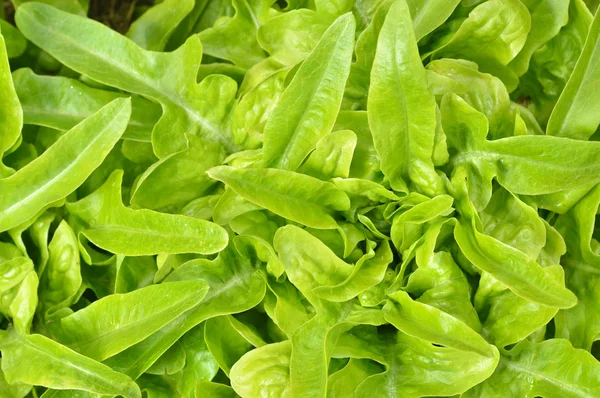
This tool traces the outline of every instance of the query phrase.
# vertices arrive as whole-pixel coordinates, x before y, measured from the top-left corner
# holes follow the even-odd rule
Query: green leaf
[[[512,396],[531,398],[538,396],[551,397],[584,397],[593,396],[599,394],[600,378],[600,364],[591,354],[580,349],[574,349],[567,340],[557,339],[552,339],[539,343],[524,342],[511,351],[509,356],[503,356],[497,369],[491,377],[465,394],[464,397],[482,397],[503,395],[508,393]]]
[[[123,172],[118,170],[113,172],[104,185],[91,195],[77,202],[68,204],[67,208],[70,213],[83,227],[80,233],[97,246],[113,253],[132,256],[151,255],[161,253],[175,254],[180,253],[189,253],[212,254],[220,251],[227,245],[228,237],[225,231],[217,225],[207,221],[179,215],[173,215],[155,212],[150,210],[133,210],[124,206],[121,199],[121,188]]]
[[[569,3],[559,0],[528,0],[523,2],[530,12],[531,18],[531,28],[526,41],[522,49],[510,63],[509,67],[519,76],[523,75],[529,67],[531,58],[534,53],[559,33],[560,29],[568,22],[568,9]]]
[[[570,76],[581,53],[592,22],[593,16],[586,6],[583,0],[568,1],[568,21],[555,36],[535,52],[531,58],[528,72],[520,77],[520,84],[514,94],[515,98],[529,103],[528,107],[535,116],[542,127],[546,126],[549,117]],[[556,27],[543,26],[544,31],[552,31]]]
[[[550,136],[533,136],[529,135],[510,137],[492,141],[485,140],[488,124],[484,116],[468,105],[465,101],[453,94],[447,94],[442,101],[442,119],[449,147],[455,149],[455,155],[449,160],[454,168],[466,167],[469,174],[469,193],[472,197],[477,209],[481,209],[486,206],[491,194],[491,181],[494,176],[502,186],[514,194],[537,195],[552,193],[584,186],[600,181],[600,144],[593,142],[585,142]]]
[[[401,252],[404,252],[416,242],[422,234],[423,230],[425,224],[434,220],[441,216],[445,216],[452,212],[453,198],[448,195],[439,195],[431,199],[426,200],[394,215],[390,235],[395,247]]]
[[[406,2],[399,0],[392,5],[387,15],[379,36],[371,77],[368,104],[368,118],[378,155],[381,160],[381,168],[395,190],[406,192],[411,183],[428,194],[434,195],[443,191],[441,180],[435,171],[431,160],[435,129],[435,104],[433,96],[428,92],[425,71],[421,64],[410,20],[410,16]]]
[[[301,173],[309,175],[324,180],[328,180],[332,178],[347,178],[349,175],[353,154],[357,140],[356,134],[349,130],[340,130],[326,135],[316,144],[316,148],[298,170]]]
[[[574,306],[577,302],[575,295],[559,283],[543,268],[537,263],[533,257],[479,231],[481,222],[474,210],[465,190],[464,174],[460,179],[456,178],[456,184],[460,183],[457,201],[459,202],[458,210],[462,217],[456,225],[454,232],[454,236],[459,247],[466,258],[474,265],[480,269],[487,272],[510,288],[514,293],[523,298],[542,304],[559,308],[569,308]]]
[[[261,209],[261,207],[247,200],[243,197],[239,195],[232,189],[227,189],[220,197],[214,206],[212,215],[213,219],[217,224],[222,225],[229,224],[231,221],[244,214]]]
[[[416,40],[418,41],[433,31],[445,22],[451,15],[461,0],[446,0],[439,2],[428,0],[412,0],[407,2],[413,22],[414,31]]]
[[[208,289],[206,281],[198,280],[148,286],[130,293],[110,295],[91,304],[87,307],[71,315],[61,319],[56,332],[59,341],[74,350],[89,357],[100,361],[110,357],[143,340],[188,310],[199,304],[205,296]],[[135,305],[138,311],[131,311],[127,309]]]
[[[525,45],[531,26],[531,16],[526,6],[520,0],[490,0],[480,4],[472,10],[453,36],[442,48],[432,55],[436,58],[459,58],[466,59],[476,62],[481,69],[497,76],[505,82],[511,92],[516,86],[518,81],[510,69],[504,67],[515,58]]]
[[[63,12],[42,4],[29,3],[19,7],[16,16],[17,23],[24,35],[67,66],[101,83],[154,99],[163,106],[163,114],[153,130],[152,137],[155,152],[160,158],[185,148],[185,133],[198,135],[208,141],[222,144],[227,150],[232,151],[237,148],[225,126],[232,106],[237,84],[231,79],[220,75],[213,75],[197,83],[196,78],[201,58],[201,45],[198,36],[192,36],[177,50],[171,53],[157,53],[144,50],[131,41],[99,23]],[[157,74],[153,65],[159,65],[163,72]],[[114,48],[121,49],[115,53]],[[219,103],[219,111],[215,106]]]
[[[199,382],[196,387],[196,396],[200,396],[204,394],[211,397],[220,398],[234,398],[239,397],[232,388],[226,385],[218,383],[212,382]]]
[[[182,346],[179,342],[177,342],[167,350],[146,372],[146,374],[161,375],[170,375],[178,372],[182,370],[186,363],[186,354]]]
[[[169,282],[204,279],[209,283],[209,290],[205,298],[199,305],[184,313],[151,336],[106,361],[109,366],[133,377],[137,378],[157,360],[166,350],[188,331],[207,319],[217,316],[241,312],[254,307],[263,299],[265,292],[265,281],[260,271],[253,268],[232,249],[228,248],[219,254],[215,260],[211,261],[201,259],[190,261],[179,267],[162,283]]]
[[[335,285],[327,286],[320,286],[312,290],[316,295],[324,299],[336,302],[347,301],[357,296],[364,291],[376,285],[382,281],[388,266],[393,261],[393,254],[390,248],[388,241],[384,240],[377,249],[373,251],[374,247],[370,247],[368,252],[354,265],[350,275],[344,280]]]
[[[292,170],[296,170],[305,158],[315,147],[318,141],[332,129],[340,106],[346,81],[350,68],[355,26],[354,20],[351,14],[346,14],[336,20],[326,32],[309,56],[302,64],[276,105],[265,127],[264,138],[263,161],[266,166]]]
[[[85,0],[42,0],[37,2],[46,4],[61,10],[75,15],[85,16],[87,13],[87,5],[84,8]],[[24,4],[33,1],[31,0],[14,0],[13,3],[15,7],[20,7]]]
[[[542,219],[533,208],[527,205],[514,195],[502,188],[498,188],[493,194],[486,208],[479,214],[481,219],[483,233],[519,250],[526,254],[530,257],[536,259],[539,255],[546,242],[546,227]]]
[[[257,36],[258,41],[262,48],[270,54],[270,59],[282,65],[293,65],[305,59],[311,52],[332,21],[327,17],[309,9],[302,8],[281,14],[268,20],[259,28]]]
[[[22,112],[17,95],[13,86],[8,59],[4,36],[0,33],[0,92],[2,93],[0,99],[3,105],[0,111],[0,177],[4,177],[13,173],[2,164],[2,155],[10,151],[13,146],[17,143],[21,134],[21,130],[23,122]]]
[[[498,352],[491,346],[477,333],[463,322],[448,314],[432,306],[412,300],[406,292],[399,291],[390,295],[390,299],[383,309],[386,319],[404,333],[430,342],[465,351],[471,351],[483,356],[493,357]]]
[[[151,284],[157,271],[157,266],[155,258],[149,256],[129,257],[117,256],[116,267],[115,285],[114,287],[115,293],[125,293],[133,291]]]
[[[600,96],[594,88],[594,82],[600,78],[600,17],[596,14],[581,54],[573,71],[549,119],[546,134],[555,136],[586,140],[592,136],[600,124],[600,118],[597,104],[600,100]]]
[[[14,383],[10,383],[7,382],[3,372],[0,371],[0,392],[3,397],[10,398],[22,398],[26,396],[31,390],[33,386],[18,382]]]
[[[100,164],[120,137],[125,129],[132,108],[128,99],[116,99],[62,136],[53,146],[32,162],[11,176],[0,181],[0,191],[9,193],[0,197],[0,231],[4,231],[25,222],[42,209],[52,203],[64,198],[76,189]]]
[[[491,341],[499,347],[504,347],[508,345],[517,343],[546,325],[557,313],[558,309],[530,301],[518,296],[509,290],[507,286],[503,284],[487,273],[483,273],[475,297],[475,304],[481,317],[483,325],[482,333]],[[560,266],[556,265],[548,269],[549,273],[557,282],[562,283],[564,279],[563,272]]]
[[[21,256],[20,252],[16,251],[17,256],[15,256],[10,259],[4,259],[0,264],[0,291],[4,292],[18,285],[33,268],[33,264],[30,258]]]
[[[208,381],[213,379],[217,373],[219,366],[208,350],[204,337],[204,323],[193,328],[189,331],[179,340],[185,352],[185,365],[183,369],[172,376],[177,382],[178,389],[183,396],[193,396],[194,387],[203,381]]]
[[[20,382],[30,384],[34,384],[56,389],[76,389],[98,394],[115,395],[121,395],[127,398],[141,398],[141,393],[137,385],[127,376],[112,370],[108,367],[85,356],[79,354],[39,334],[26,336],[13,331],[3,331],[0,346],[2,353],[2,369],[8,383]],[[36,364],[35,368],[30,366],[32,362]],[[27,362],[22,360],[28,358]]]
[[[144,49],[152,51],[163,51],[168,41],[170,36],[184,18],[192,11],[195,2],[192,0],[167,0],[150,8],[139,18],[133,22],[127,33],[127,37]]]
[[[70,129],[115,99],[125,97],[117,92],[103,90],[89,87],[76,80],[59,76],[44,76],[35,74],[31,69],[23,68],[12,73],[16,91],[23,110],[24,123],[48,127],[65,131]],[[160,117],[160,106],[139,97],[132,97],[132,114],[122,138],[128,140],[150,142],[152,129]]]
[[[213,143],[207,142],[193,135],[187,135],[188,148],[183,151],[166,156],[148,168],[144,173],[139,176],[131,196],[131,204],[150,209],[161,209],[184,204],[201,196],[211,188],[214,182],[206,175],[205,171],[220,164],[224,157],[221,147]],[[177,179],[172,179],[173,175],[177,175]],[[170,195],[163,195],[168,191]]]
[[[597,186],[586,195],[570,210],[556,219],[556,229],[564,236],[567,247],[567,254],[563,260],[565,267],[567,286],[574,291],[578,298],[578,304],[574,307],[559,313],[556,320],[557,337],[568,338],[575,347],[589,350],[594,342],[600,338],[600,318],[597,311],[600,288],[598,284],[600,277],[600,257],[597,250],[598,242],[593,232],[597,229],[596,220],[596,214],[600,205],[600,186]]]
[[[357,136],[357,141],[350,168],[350,177],[367,179],[372,180],[379,180],[379,159],[376,152],[368,122],[367,112],[344,111],[340,111],[334,127],[334,131],[351,129]]]
[[[13,58],[18,57],[24,53],[26,49],[27,45],[27,41],[23,36],[14,26],[2,19],[0,19],[0,32],[4,38],[6,49],[6,54],[8,58]]]
[[[454,59],[441,59],[430,62],[427,66],[428,87],[440,101],[446,93],[453,93],[459,96],[471,106],[485,115],[489,123],[489,131],[488,135],[490,139],[495,139],[507,137],[514,135],[514,111],[511,111],[511,105],[509,95],[501,80],[489,74],[480,72],[477,64],[469,61]]]
[[[253,345],[244,338],[233,326],[231,321],[231,317],[227,316],[222,316],[209,319],[205,323],[205,338],[206,344],[212,355],[223,371],[230,376],[231,368],[244,354],[252,349]]]
[[[447,396],[460,394],[489,377],[498,363],[498,352],[494,349],[495,354],[491,357],[481,356],[475,352],[458,350],[453,348],[436,346],[427,341],[412,337],[401,332],[386,330],[379,331],[371,327],[359,326],[342,335],[338,341],[335,350],[335,356],[373,359],[386,367],[385,371],[366,378],[357,388],[354,395],[361,398],[376,396],[386,397],[399,395],[413,398],[438,395]]]
[[[382,368],[372,361],[364,359],[357,359],[351,358],[345,367],[329,376],[327,396],[341,398],[351,396],[353,396],[358,386],[367,378],[377,373],[382,373]]]
[[[451,232],[454,223],[443,220],[431,224],[414,249],[415,262],[418,267],[409,276],[404,290],[415,297],[418,302],[435,307],[449,314],[462,321],[477,332],[481,332],[481,325],[478,315],[471,302],[471,287],[465,275],[456,263],[452,255],[447,251],[442,250],[436,251],[444,242]],[[399,279],[396,284],[391,286],[390,291],[395,291],[401,283]]]
[[[167,51],[171,51],[175,49],[185,42],[185,40],[192,34],[196,24],[201,24],[203,17],[210,15],[210,10],[211,6],[220,5],[218,4],[209,4],[208,0],[201,0],[197,1],[194,1],[193,9],[180,22],[171,33],[166,48]]]
[[[32,261],[26,257],[22,257],[20,253],[15,252],[9,256],[12,257],[0,263],[0,311],[6,316],[12,318],[14,324],[19,333],[28,334],[38,301],[38,278],[33,268]]]
[[[311,227],[321,229],[335,229],[339,227],[333,217],[334,211],[343,211],[349,209],[350,203],[346,194],[330,183],[321,181],[315,178],[291,171],[272,169],[236,169],[225,166],[219,166],[208,171],[209,177],[224,182],[227,186],[249,201],[282,216]]]
[[[245,397],[265,396],[270,397],[292,397],[289,382],[289,367],[291,351],[291,345],[289,341],[285,341],[280,343],[270,344],[251,351],[242,357],[231,369],[231,384],[233,388],[240,396]]]
[[[569,267],[565,270],[567,286],[577,295],[578,300],[578,304],[573,308],[559,312],[555,319],[556,333],[556,337],[568,339],[575,347],[591,351],[594,343],[600,340],[600,319],[598,311],[598,300],[600,297],[600,290],[599,286],[600,276],[598,273],[589,272],[580,264],[581,270],[577,267]]]
[[[235,65],[248,69],[265,58],[265,52],[258,43],[256,33],[262,24],[270,15],[271,0],[234,0],[231,3],[235,10],[235,15],[226,21],[221,21],[213,27],[202,31],[199,35],[204,47],[206,54],[233,62]]]
[[[381,311],[362,308],[355,299],[337,302],[320,299],[315,293],[316,287],[333,285],[346,279],[353,268],[336,257],[334,253],[315,237],[300,228],[289,225],[278,230],[274,239],[274,246],[280,257],[290,281],[315,308],[316,315],[296,329],[291,337],[292,345],[292,354],[290,360],[290,386],[292,395],[305,396],[321,396],[325,394],[327,386],[327,367],[333,345],[339,334],[354,325],[361,324],[379,325],[384,323]]]
[[[268,290],[265,299],[265,310],[269,316],[273,321],[286,335],[290,336],[306,321],[311,317],[309,311],[308,306],[305,299],[295,287],[289,281],[285,280],[277,282],[269,278],[268,283]]]
[[[56,217],[55,213],[48,212],[44,212],[34,221],[30,227],[29,233],[34,243],[37,247],[39,251],[39,258],[36,264],[39,276],[42,274],[47,263],[49,255],[48,246],[48,241],[49,231],[52,223]],[[17,234],[17,229],[25,228],[25,225],[23,225],[18,228],[10,231]]]
[[[40,277],[40,305],[44,314],[44,316],[62,308],[70,307],[78,297],[77,294],[81,286],[82,280],[80,269],[79,251],[77,238],[69,225],[63,220],[55,232],[53,237],[48,246],[49,254],[48,263]]]
[[[376,51],[377,41],[379,34],[389,7],[392,2],[389,0],[381,0],[368,4],[374,11],[366,28],[360,32],[360,23],[364,20],[361,18],[357,18],[360,33],[356,40],[356,47],[355,52],[356,58],[351,67],[344,94],[343,109],[366,109],[367,105],[367,99],[370,81],[371,70]],[[356,7],[363,3],[357,2]],[[355,128],[349,126],[345,128]]]

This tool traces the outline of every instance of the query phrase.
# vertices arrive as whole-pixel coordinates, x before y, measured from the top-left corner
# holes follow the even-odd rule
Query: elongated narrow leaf
[[[59,76],[47,76],[37,75],[30,69],[24,68],[13,72],[13,78],[16,91],[23,110],[24,123],[54,128],[60,130],[69,130],[83,120],[96,112],[111,101],[125,96],[116,92],[92,88],[87,86],[76,80]],[[132,97],[132,114],[122,138],[138,141],[150,142],[152,129],[160,117],[161,110],[159,106],[151,102],[138,97]]]
[[[13,175],[0,181],[0,212],[0,231],[4,231],[23,223],[50,204],[64,198],[76,189],[101,163],[121,136],[126,127],[131,111],[131,105],[129,99],[116,99],[76,126],[63,136],[46,152]]]
[[[362,324],[381,325],[384,321],[380,311],[363,308],[357,305],[351,294],[344,296],[345,292],[334,298],[339,302],[331,302],[318,296],[315,291],[319,286],[331,286],[343,281],[352,273],[352,267],[336,257],[334,253],[318,239],[306,231],[293,225],[289,225],[279,229],[275,235],[274,244],[290,281],[315,308],[316,315],[301,325],[291,336],[292,346],[290,369],[290,382],[292,396],[321,396],[325,394],[327,386],[327,365],[333,342],[342,330],[347,330],[351,325]]]
[[[385,318],[404,333],[430,342],[465,351],[472,351],[484,356],[493,357],[498,355],[494,347],[490,345],[477,333],[460,320],[434,307],[412,300],[406,292],[399,291],[390,295],[390,300],[384,309]]]
[[[22,111],[12,81],[5,42],[4,36],[0,33],[0,101],[3,105],[0,108],[0,178],[7,174],[2,163],[2,155],[10,149],[17,141],[20,135],[23,121]]]
[[[161,253],[175,254],[180,253],[195,253],[208,254],[215,253],[221,250],[227,245],[228,237],[224,229],[214,223],[185,216],[160,213],[149,210],[133,210],[124,206],[121,197],[122,171],[118,170],[113,172],[104,185],[91,195],[77,202],[68,204],[69,212],[84,226],[81,234],[98,246],[113,253],[133,256],[150,255]]]
[[[149,286],[130,293],[110,295],[89,305],[88,307],[60,320],[60,326],[57,330],[59,341],[74,350],[91,358],[101,361],[120,352],[141,341],[202,301],[208,290],[208,284],[202,280],[196,281],[186,281]],[[131,307],[138,307],[139,311],[131,311]]]
[[[305,158],[315,147],[318,141],[332,129],[340,107],[346,80],[349,74],[353,45],[355,23],[351,13],[338,18],[325,33],[311,54],[304,62],[279,100],[265,127],[265,139],[263,155],[264,164],[268,167],[275,167],[295,171]]]
[[[19,31],[12,25],[6,21],[0,18],[0,32],[4,38],[6,49],[6,53],[8,58],[12,58],[17,57],[21,55],[25,52],[27,45],[27,41]]]
[[[371,74],[371,83],[368,100],[368,118],[374,141],[381,163],[381,169],[395,190],[407,192],[410,182],[428,194],[438,194],[443,188],[439,176],[435,173],[432,160],[433,147],[435,131],[435,103],[433,95],[428,91],[425,72],[419,56],[408,8],[404,0],[397,0],[390,9],[379,36],[376,53]]]
[[[19,382],[38,385],[56,389],[76,389],[98,394],[121,395],[127,398],[141,398],[141,393],[138,386],[128,376],[114,371],[105,365],[71,350],[40,334],[27,336],[11,331],[3,331],[0,346],[2,353],[2,369],[8,382]]]
[[[163,51],[168,41],[170,36],[180,23],[190,12],[194,6],[194,0],[167,0],[152,7],[133,23],[127,32],[127,36],[141,47],[147,50],[156,51]]]
[[[410,0],[412,1],[407,1],[413,22],[413,26],[416,40],[418,41],[434,30],[447,20],[460,2],[459,0],[445,0],[441,1],[429,0]]]
[[[458,149],[450,161],[454,168],[461,166],[470,169],[469,193],[476,192],[476,197],[471,197],[479,210],[485,207],[491,195],[491,180],[495,177],[501,185],[514,194],[535,195],[547,194],[581,187],[600,182],[600,143],[578,141],[560,137],[523,135],[490,141],[485,139],[488,125],[484,116],[471,107],[459,97],[453,94],[447,94],[442,101],[442,119],[449,146]],[[470,123],[463,122],[468,118]]]
[[[82,280],[80,269],[80,256],[77,239],[71,227],[63,220],[56,230],[52,239],[48,246],[49,256],[47,264],[44,269],[40,279],[40,301],[43,311],[50,312],[72,305],[81,286]]]
[[[458,223],[455,229],[454,236],[464,255],[477,267],[491,274],[510,288],[515,294],[532,301],[542,304],[559,308],[569,308],[577,304],[577,298],[573,293],[560,284],[538,264],[524,253],[477,231],[469,224]]]
[[[185,133],[196,134],[207,140],[220,143],[231,152],[237,147],[226,130],[226,123],[237,87],[233,80],[221,75],[210,76],[198,84],[196,78],[201,58],[201,45],[197,36],[192,36],[177,50],[171,53],[158,53],[144,50],[128,39],[98,22],[66,13],[44,4],[36,3],[26,3],[18,8],[16,16],[17,23],[24,35],[67,66],[99,82],[154,99],[163,105],[163,114],[153,131],[152,137],[155,152],[162,157],[185,148]],[[154,65],[160,65],[157,70]]]
[[[213,261],[201,260],[191,261],[178,268],[166,281],[169,282],[203,279],[208,281],[210,288],[204,300],[196,307],[182,314],[167,325],[146,339],[115,356],[108,359],[106,363],[112,368],[136,378],[146,371],[161,355],[187,332],[205,320],[216,316],[242,312],[254,307],[265,297],[265,282],[262,273],[248,265],[247,261],[239,257],[232,248],[227,248]]]
[[[600,78],[600,17],[597,12],[591,27],[581,55],[578,60],[574,70],[549,119],[546,134],[551,135],[586,140],[595,132],[600,124],[600,93],[595,84]]]
[[[332,216],[334,210],[340,211],[349,210],[350,202],[346,194],[330,183],[321,181],[312,177],[290,171],[271,169],[236,169],[225,166],[221,166],[209,170],[208,174],[213,178],[223,182],[237,193],[246,199],[277,214],[314,228],[327,229],[337,229],[337,224]]]

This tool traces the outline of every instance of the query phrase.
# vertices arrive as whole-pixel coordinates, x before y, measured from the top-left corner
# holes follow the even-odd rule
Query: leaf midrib
[[[319,81],[314,90],[311,90],[310,95],[307,101],[308,106],[302,113],[297,123],[292,132],[291,137],[282,154],[279,162],[280,166],[282,162],[285,158],[286,166],[289,165],[289,156],[298,141],[299,132],[306,129],[300,129],[304,126],[304,122],[309,112],[308,111],[316,95],[320,92],[324,82],[324,77],[328,75],[330,70],[331,65],[339,48],[339,43],[342,38],[340,34],[334,42],[333,49],[329,55],[327,62],[322,74],[319,77]]]
[[[542,379],[557,387],[559,390],[568,391],[579,397],[584,398],[590,397],[589,395],[583,391],[575,389],[570,385],[562,382],[558,379],[553,378],[548,376],[543,373],[534,371],[525,367],[519,365],[513,362],[505,361],[505,365],[509,368],[513,369],[522,374],[525,374],[535,379]]]
[[[253,270],[250,272],[246,272],[241,275],[235,275],[217,288],[214,287],[214,285],[209,283],[209,290],[201,303],[180,315],[185,317],[182,327],[188,330],[192,329],[195,326],[208,319],[219,315],[203,316],[201,317],[200,321],[196,322],[191,326],[185,323],[190,318],[194,318],[195,321],[198,320],[193,317],[204,304],[208,304],[209,308],[213,298],[217,297],[222,293],[236,287],[242,283],[251,278],[256,274],[257,270]],[[139,355],[133,363],[128,364],[127,368],[121,372],[128,375],[139,368],[139,364],[147,359],[145,356]],[[168,324],[163,327],[168,327],[170,323],[178,321],[176,320],[180,317],[174,319]]]
[[[70,172],[70,170],[79,165],[79,160],[87,156],[87,154],[96,142],[104,138],[105,132],[112,127],[115,120],[122,111],[121,109],[110,122],[104,125],[104,127],[88,144],[83,151],[78,154],[73,161],[69,163],[66,167],[41,186],[36,189],[23,198],[19,199],[17,202],[0,212],[1,215],[11,214],[9,213],[17,207],[22,207],[37,197],[39,192],[44,191],[56,181],[61,178],[66,174]],[[21,174],[18,172],[3,180],[0,180],[0,188],[4,181],[11,181]],[[44,160],[44,156],[34,160],[30,165],[37,161],[40,162]],[[26,165],[21,171],[25,172],[28,169]],[[63,196],[67,196],[70,192]]]
[[[62,363],[62,364],[66,363],[76,370],[86,374],[90,376],[93,381],[95,385],[101,388],[106,388],[107,385],[117,389],[121,390],[120,386],[113,384],[111,380],[97,374],[81,367],[69,360],[64,358],[58,358],[50,352],[39,346],[32,343],[23,337],[18,339],[21,343],[30,347],[30,349],[34,350],[45,356],[50,358],[51,361],[57,361]],[[105,382],[105,384],[98,383],[98,379]],[[105,370],[116,373],[116,372],[109,368]],[[77,356],[82,354],[76,353]]]
[[[151,316],[126,325],[123,327],[114,329],[90,339],[83,341],[79,341],[73,344],[66,343],[73,350],[78,351],[83,347],[84,349],[89,346],[102,339],[105,339],[118,333],[126,332],[126,331],[138,326],[152,323],[156,318],[161,319],[169,319],[169,314],[172,314],[174,309],[181,307],[186,307],[187,303],[191,299],[195,300],[198,298],[186,296],[176,302]],[[180,315],[177,315],[155,330],[158,330],[175,319]],[[107,358],[99,358],[101,359],[93,358],[100,361],[101,361]],[[111,356],[117,354],[111,352]],[[127,347],[120,351],[118,352],[124,351]],[[98,350],[92,350],[93,353]],[[194,308],[193,304],[190,308]],[[77,336],[78,340],[81,336]],[[86,349],[86,353],[90,351]],[[203,297],[201,301],[205,298]]]
[[[272,196],[278,197],[285,201],[291,202],[304,203],[312,207],[313,210],[317,210],[333,220],[326,207],[321,205],[317,202],[284,193],[270,189],[260,184],[253,183],[238,177],[233,177],[234,180],[242,185],[253,187],[255,191]],[[231,187],[237,194],[256,205],[266,208],[267,207],[244,195],[233,187]],[[321,192],[328,187],[321,187],[319,191]]]
[[[161,99],[165,102],[171,103],[183,110],[189,116],[204,128],[210,131],[213,136],[218,138],[219,142],[231,151],[235,147],[219,130],[203,118],[190,107],[188,103],[170,93],[164,93],[155,89],[152,83],[144,79],[136,73],[128,73],[135,70],[128,67],[123,68],[119,63],[115,63],[113,59],[107,58],[80,45],[69,37],[54,29],[49,26],[39,24],[44,28],[51,32],[57,37],[70,44],[70,46],[95,58],[99,59],[109,64],[118,66],[118,72],[122,74],[126,77],[144,86],[148,89],[148,93],[136,93],[141,95],[150,94],[157,100]],[[106,82],[106,84],[129,91],[125,88]],[[141,49],[145,57],[148,52],[142,49]],[[85,72],[72,68],[79,72],[88,75]],[[156,87],[163,87],[159,84],[156,84]],[[152,64],[155,60],[151,58]]]
[[[91,116],[102,108],[86,113],[64,112],[62,109],[42,110],[42,108],[34,106],[21,105],[23,112],[35,115],[50,116],[54,116],[58,115],[58,118],[73,118],[82,121]],[[134,119],[132,114],[127,126],[131,126],[143,128],[148,128],[152,129],[155,123],[144,123],[140,120]],[[51,123],[41,123],[24,123],[27,124],[40,125],[52,128],[56,128],[55,125],[51,125]],[[119,98],[126,98],[124,97],[116,97]],[[110,103],[109,101],[104,106]]]

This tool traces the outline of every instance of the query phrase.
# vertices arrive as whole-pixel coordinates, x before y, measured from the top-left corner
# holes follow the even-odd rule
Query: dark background
[[[88,16],[103,23],[119,32],[124,33],[127,31],[133,19],[135,7],[140,6],[149,6],[153,4],[154,0],[90,0],[90,4]],[[13,19],[14,13],[14,8],[10,0],[2,0],[3,5],[5,12],[6,18],[9,22],[14,23]]]

